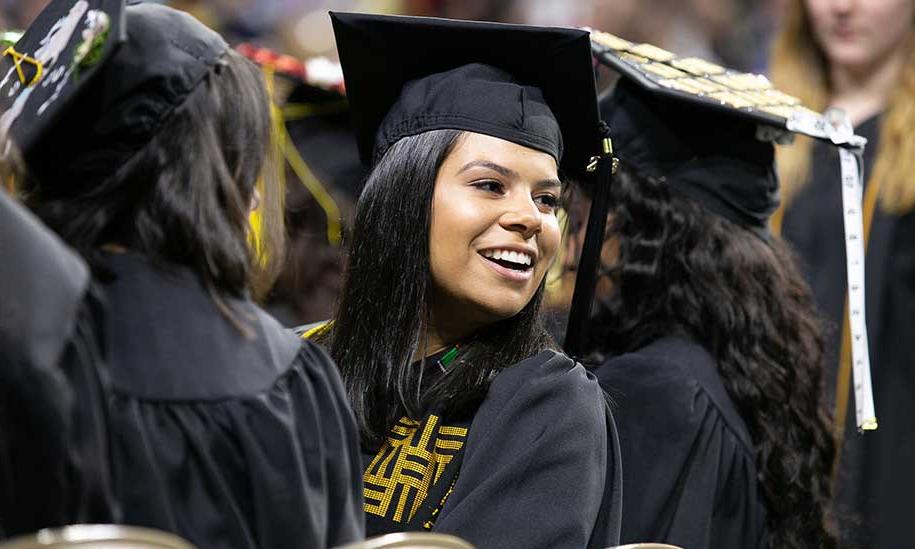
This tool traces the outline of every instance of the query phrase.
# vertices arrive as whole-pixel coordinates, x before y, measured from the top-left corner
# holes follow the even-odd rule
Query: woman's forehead
[[[473,132],[464,132],[457,140],[443,164],[443,170],[455,173],[476,169],[502,172],[506,176],[514,176],[558,179],[558,167],[553,155],[500,138]]]

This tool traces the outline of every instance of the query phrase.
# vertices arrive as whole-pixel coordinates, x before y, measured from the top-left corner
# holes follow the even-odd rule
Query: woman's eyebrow
[[[464,165],[458,172],[459,174],[475,167],[483,167],[494,171],[507,178],[517,178],[518,174],[516,171],[493,162],[485,160],[474,160]]]
[[[538,182],[534,185],[537,189],[552,188],[560,188],[563,186],[561,181],[558,179],[546,179]]]

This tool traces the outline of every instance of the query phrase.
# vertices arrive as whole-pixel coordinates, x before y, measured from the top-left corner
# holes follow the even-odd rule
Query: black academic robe
[[[254,333],[244,337],[222,313],[190,270],[176,266],[162,271],[137,254],[107,254],[104,264],[114,278],[103,286],[109,307],[105,328],[111,377],[110,411],[116,492],[124,510],[124,523],[173,531],[201,548],[257,548],[328,547],[359,539],[363,534],[360,469],[355,422],[333,362],[315,345],[295,337],[248,300],[226,299],[237,321]]]
[[[915,491],[915,433],[910,422],[915,409],[915,339],[911,334],[915,319],[915,212],[899,216],[887,215],[878,205],[874,214],[866,255],[866,314],[878,430],[861,435],[856,433],[853,395],[851,389],[837,487],[837,515],[843,546],[879,549],[910,546],[911,496]],[[838,154],[832,146],[817,143],[813,150],[811,178],[789,205],[783,220],[782,233],[795,249],[818,306],[829,322],[828,357],[826,389],[830,402],[834,402],[846,288],[845,256]],[[869,140],[864,156],[865,181],[871,172],[879,146],[880,116],[864,121],[855,131]]]
[[[602,386],[614,401],[623,465],[623,509],[621,543],[664,542],[692,549],[745,549],[766,547],[765,508],[758,487],[754,447],[746,426],[722,384],[714,358],[701,346],[686,337],[670,336],[658,340],[636,351],[611,358],[594,370]]]
[[[456,535],[482,548],[574,548],[611,546],[618,544],[621,489],[620,466],[615,427],[599,385],[585,369],[560,353],[545,351],[502,371],[494,378],[485,399],[471,420],[463,422],[442,421],[434,412],[417,421],[404,418],[393,431],[387,446],[364,453],[366,507],[369,535],[395,531],[426,529]]]
[[[104,365],[100,357],[96,328],[99,311],[86,265],[41,223],[0,190],[0,382],[0,538],[27,533],[43,528],[82,522],[114,522],[118,513],[109,486],[108,454],[103,395]]]

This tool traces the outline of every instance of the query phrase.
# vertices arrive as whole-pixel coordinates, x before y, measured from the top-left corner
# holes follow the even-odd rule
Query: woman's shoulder
[[[547,349],[517,363],[499,373],[494,379],[490,389],[490,393],[516,392],[521,391],[553,395],[559,398],[580,398],[587,399],[600,394],[600,388],[595,377],[576,361],[559,351]]]
[[[235,321],[227,317],[197,280],[185,270],[160,271],[136,258],[118,258],[107,265],[113,266],[116,279],[105,287],[108,308],[105,329],[113,388],[122,396],[161,401],[211,401],[258,396],[269,390],[295,365],[310,361],[325,362],[324,354],[313,344],[298,338],[267,313],[246,299],[226,299]]]
[[[672,335],[660,338],[642,347],[626,353],[610,357],[593,370],[601,381],[620,379],[631,382],[640,382],[652,380],[665,381],[680,381],[684,378],[694,379],[694,370],[716,371],[716,361],[709,351],[688,336]]]
[[[713,425],[725,427],[727,435],[735,438],[751,452],[753,447],[746,425],[725,387],[714,356],[699,343],[686,336],[674,335],[659,339],[637,350],[611,358],[596,368],[595,372],[603,388],[616,404],[616,419],[623,431],[632,420],[640,421],[641,428],[651,428],[651,423],[637,419],[647,417],[660,418],[658,425],[666,431],[673,425],[679,425],[678,430],[685,433],[708,428]]]
[[[607,417],[606,398],[595,377],[580,364],[560,352],[553,350],[544,350],[502,371],[495,377],[474,421],[475,425],[487,422],[487,418],[500,422],[501,418],[514,417],[512,429],[521,429],[523,424],[539,430],[543,425],[559,422],[573,423],[584,429],[592,428],[603,431],[606,427]]]

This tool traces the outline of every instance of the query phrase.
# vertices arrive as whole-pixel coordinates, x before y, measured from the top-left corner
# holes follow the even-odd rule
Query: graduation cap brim
[[[125,41],[124,0],[65,0],[51,2],[39,15],[14,45],[3,49],[0,61],[0,131],[9,131],[17,145],[27,153],[56,121],[60,113],[76,99],[118,47]]]
[[[562,133],[564,152],[560,166],[566,174],[582,177],[590,158],[600,152],[601,140],[589,36],[582,30],[475,22],[419,17],[385,16],[331,12],[361,159],[366,164],[371,164],[375,148],[376,132],[408,81],[475,63],[492,66],[507,72],[520,83],[538,88],[556,119]]]
[[[602,64],[610,68],[645,92],[657,97],[681,102],[698,109],[708,109],[710,116],[729,116],[752,122],[787,135],[796,133],[831,142],[839,146],[863,147],[863,140],[852,134],[838,135],[825,116],[802,105],[800,100],[776,89],[765,76],[728,69],[701,59],[690,57],[684,58],[650,44],[635,44],[605,32],[591,31],[593,56]],[[773,133],[770,140],[777,141],[780,137]]]

